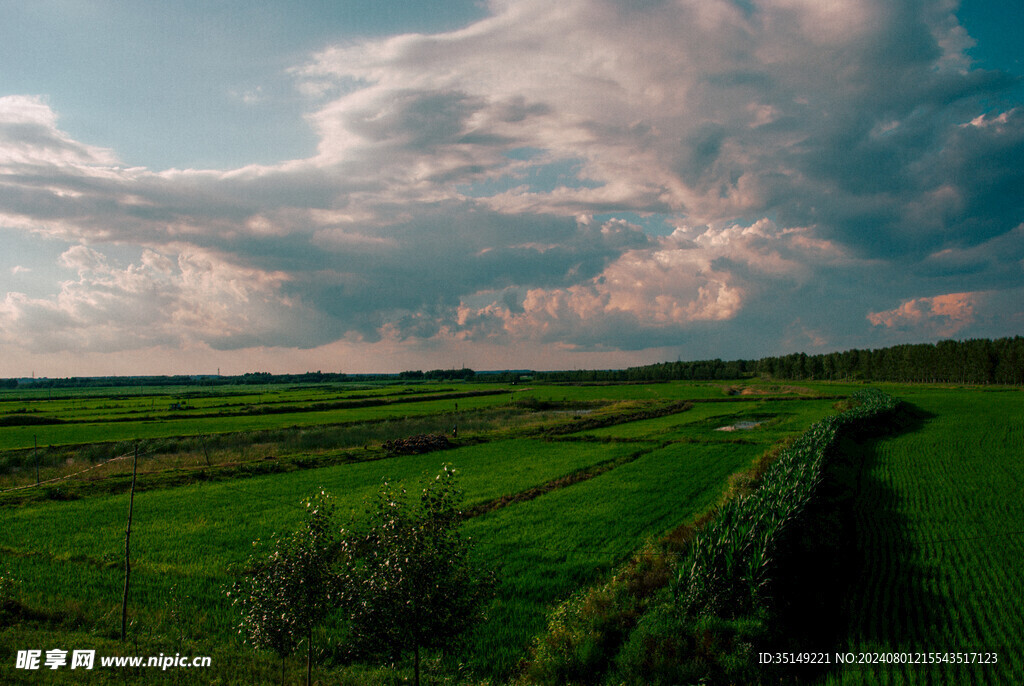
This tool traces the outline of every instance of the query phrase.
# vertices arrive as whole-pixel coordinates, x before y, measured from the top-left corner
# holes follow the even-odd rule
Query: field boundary
[[[527,502],[550,492],[571,486],[606,473],[618,467],[634,461],[645,455],[667,446],[672,442],[661,442],[623,456],[615,458],[584,468],[517,493],[505,495],[487,502],[476,505],[463,511],[463,517],[468,519],[486,514],[514,504]]]

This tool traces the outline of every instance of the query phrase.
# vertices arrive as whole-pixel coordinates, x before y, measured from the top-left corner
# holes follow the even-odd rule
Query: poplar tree
[[[313,631],[339,602],[340,577],[335,564],[338,545],[332,530],[334,507],[331,497],[322,491],[315,496],[304,501],[305,517],[301,526],[290,535],[272,538],[269,553],[255,552],[249,561],[247,579],[234,583],[228,594],[242,613],[238,631],[254,646],[273,650],[282,659],[282,684],[284,675],[284,661],[305,640],[307,651],[306,684],[311,684],[313,644]],[[261,546],[257,539],[253,546]]]
[[[461,496],[453,470],[446,464],[437,476],[423,485],[421,491],[414,496],[386,481],[368,509],[366,520],[359,529],[343,532],[339,559],[347,560],[344,586],[352,647],[363,654],[396,657],[412,653],[415,683],[419,685],[422,651],[451,647],[460,634],[481,618],[483,603],[492,596],[493,577],[476,566],[471,559],[471,542],[460,535],[459,530],[463,517],[459,507]]]

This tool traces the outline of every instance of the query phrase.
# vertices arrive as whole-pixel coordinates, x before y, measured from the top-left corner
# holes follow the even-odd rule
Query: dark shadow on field
[[[791,668],[766,668],[766,683],[816,683],[831,670],[837,670],[835,652],[845,652],[853,637],[888,651],[921,651],[906,626],[927,626],[943,621],[944,600],[920,586],[930,571],[913,562],[914,539],[897,507],[900,494],[873,474],[878,461],[877,444],[890,437],[921,431],[933,415],[904,402],[897,410],[856,434],[842,438],[828,459],[820,488],[780,551],[778,571],[771,588],[779,630],[769,650],[796,653],[827,653],[831,665],[796,665]],[[875,664],[865,669],[888,669]],[[880,578],[878,570],[885,570],[885,578]]]

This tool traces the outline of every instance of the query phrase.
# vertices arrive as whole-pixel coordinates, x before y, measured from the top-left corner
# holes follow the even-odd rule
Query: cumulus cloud
[[[970,331],[972,300],[948,301],[918,293],[996,293],[1020,284],[1020,226],[1024,213],[1024,111],[1000,103],[1008,76],[974,68],[964,51],[972,43],[956,20],[953,3],[904,0],[713,0],[639,3],[622,0],[491,0],[490,17],[447,34],[398,36],[329,47],[291,71],[310,101],[309,122],[321,139],[315,156],[231,170],[153,170],[122,167],[113,152],[76,141],[59,129],[56,113],[39,97],[0,97],[0,225],[67,240],[62,265],[77,274],[48,299],[8,293],[1,312],[4,339],[39,347],[99,350],[197,341],[215,346],[320,345],[340,340],[524,342],[587,350],[638,349],[730,326],[777,330],[767,345],[782,345],[796,331],[818,347],[858,331],[865,336],[941,320],[931,331]],[[127,267],[111,263],[110,245],[131,246],[140,257]],[[677,228],[659,233],[623,219],[643,215]]]
[[[407,36],[323,51],[301,74],[305,77],[368,84],[330,103],[315,115],[324,156],[348,154],[355,148],[388,157],[429,148],[432,157],[417,167],[424,178],[507,173],[494,151],[510,142],[543,150],[552,158],[580,160],[582,175],[598,187],[560,187],[538,192],[511,191],[492,199],[503,210],[569,213],[632,209],[683,213],[692,225],[781,213],[786,224],[816,227],[869,253],[964,240],[954,219],[968,210],[956,202],[981,190],[970,175],[951,178],[942,171],[992,159],[990,145],[1005,153],[991,173],[1011,184],[1022,180],[1011,164],[1018,135],[1013,121],[966,132],[960,124],[977,118],[977,96],[991,95],[1010,82],[1004,75],[963,69],[961,30],[948,7],[876,0],[735,3],[727,1],[643,4],[575,0],[557,5],[527,0],[494,4],[495,16],[459,32],[437,36]],[[1019,214],[1019,201],[1004,196],[1000,202]],[[866,240],[863,234],[885,232],[886,241]]]
[[[203,342],[217,348],[259,344],[262,336],[270,334],[279,339],[282,323],[294,325],[302,320],[301,305],[280,296],[282,283],[288,279],[287,275],[240,268],[212,253],[185,247],[177,256],[145,250],[137,262],[124,267],[110,264],[105,256],[87,246],[72,246],[60,256],[60,265],[76,273],[76,277],[62,282],[56,298],[36,298],[10,291],[0,305],[0,341],[44,353],[65,350],[90,351],[119,351],[152,346],[178,346]],[[292,345],[302,345],[301,331],[293,331]]]
[[[668,340],[697,325],[734,320],[746,307],[766,308],[782,293],[794,293],[814,279],[821,269],[850,269],[862,264],[838,246],[809,236],[808,229],[781,229],[767,218],[749,226],[731,225],[720,228],[678,227],[671,235],[653,240],[650,245],[627,251],[594,277],[568,287],[552,289],[531,288],[522,299],[497,298],[481,308],[462,307],[459,322],[464,336],[479,334],[486,339],[500,335],[573,345],[583,350],[649,347],[652,340]]]
[[[12,95],[0,97],[0,164],[7,170],[37,167],[42,165],[65,168],[72,168],[83,165],[111,165],[117,163],[112,151],[76,142],[57,127],[57,116],[42,97],[34,96]]]
[[[867,317],[874,326],[884,326],[888,328],[905,327],[912,327],[918,330],[929,329],[941,336],[950,337],[974,321],[977,304],[983,294],[975,292],[968,293],[953,293],[930,297],[915,298],[904,302],[897,308],[886,311],[869,313]]]

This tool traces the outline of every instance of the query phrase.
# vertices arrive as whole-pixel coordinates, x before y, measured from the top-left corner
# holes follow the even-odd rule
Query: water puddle
[[[753,429],[764,422],[756,421],[742,421],[734,424],[717,428],[716,431],[728,431],[728,432]]]

